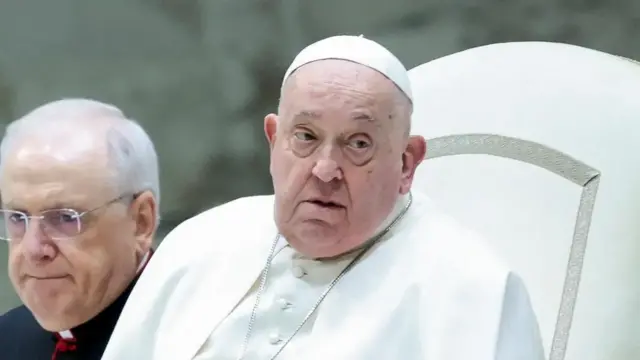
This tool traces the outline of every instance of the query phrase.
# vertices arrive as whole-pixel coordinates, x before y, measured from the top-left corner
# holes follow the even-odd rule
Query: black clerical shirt
[[[100,360],[122,310],[138,278],[137,276],[129,287],[110,305],[94,318],[79,326],[61,333],[53,333],[42,329],[29,310],[25,306],[20,306],[0,316],[0,360]],[[144,258],[138,270],[138,274],[142,271],[153,251],[150,251]]]
[[[42,329],[28,309],[24,305],[11,310],[0,317],[0,360],[99,360],[102,356],[115,325],[135,282],[135,280],[120,297],[98,315],[89,321],[63,334],[66,339],[59,333],[53,333]],[[73,338],[68,338],[70,334]]]

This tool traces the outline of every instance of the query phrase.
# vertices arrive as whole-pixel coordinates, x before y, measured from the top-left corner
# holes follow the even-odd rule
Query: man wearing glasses
[[[12,284],[24,304],[0,316],[0,356],[3,360],[80,359],[100,359],[120,313],[138,275],[150,256],[153,237],[158,224],[159,182],[157,154],[149,137],[137,123],[128,119],[115,107],[91,100],[67,99],[43,105],[8,126],[0,147],[0,193],[2,200],[0,240],[8,241],[9,249],[8,269]]]

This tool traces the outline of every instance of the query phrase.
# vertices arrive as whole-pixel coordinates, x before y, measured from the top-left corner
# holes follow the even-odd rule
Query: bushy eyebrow
[[[371,114],[357,112],[352,115],[352,118],[353,120],[370,122],[374,122],[376,121],[374,117],[370,115]]]
[[[320,112],[303,110],[295,114],[293,118],[295,120],[313,120],[318,119],[322,117],[322,115]]]
[[[322,118],[322,113],[317,111],[310,111],[304,110],[297,113],[293,116],[294,121],[301,121],[316,120]],[[375,122],[375,118],[369,114],[365,112],[354,112],[351,117],[352,120],[358,121]]]

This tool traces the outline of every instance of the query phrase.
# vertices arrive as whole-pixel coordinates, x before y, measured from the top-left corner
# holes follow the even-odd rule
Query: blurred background
[[[343,34],[364,35],[385,45],[410,68],[433,59],[472,47],[498,42],[540,40],[570,43],[636,59],[640,58],[640,2],[633,0],[606,1],[597,0],[301,0],[2,0],[0,6],[0,127],[41,104],[66,97],[88,97],[115,104],[145,127],[153,139],[159,153],[161,168],[163,222],[160,237],[183,220],[205,209],[241,196],[269,193],[271,189],[265,140],[262,133],[262,120],[265,114],[275,111],[283,74],[296,53],[312,42],[331,35]],[[19,303],[6,275],[7,244],[0,241],[0,314]]]

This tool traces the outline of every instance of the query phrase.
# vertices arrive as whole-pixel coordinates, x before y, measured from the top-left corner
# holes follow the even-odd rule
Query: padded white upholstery
[[[482,234],[525,280],[530,291],[550,360],[640,360],[640,65],[629,60],[589,49],[564,44],[535,42],[521,42],[489,45],[461,52],[418,66],[410,71],[415,105],[412,132],[428,138],[428,158],[418,171],[415,186],[423,190],[443,208]]]

